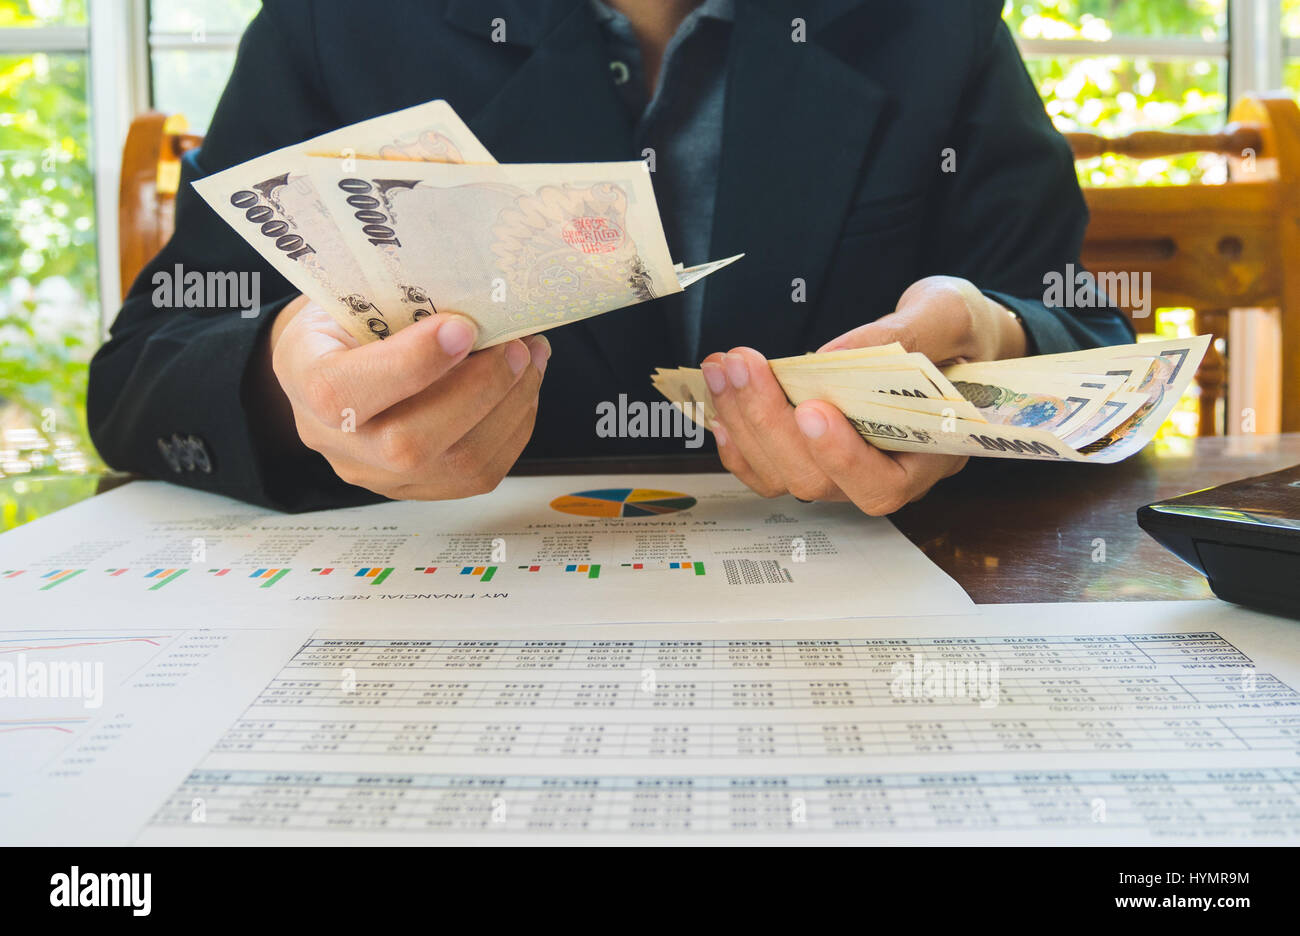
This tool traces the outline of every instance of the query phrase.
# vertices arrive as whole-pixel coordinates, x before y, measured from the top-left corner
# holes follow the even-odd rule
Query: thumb
[[[968,281],[954,277],[939,276],[926,278],[915,283],[904,292],[894,311],[872,322],[851,330],[825,344],[818,351],[827,351],[876,346],[897,342],[908,352],[920,352],[936,363],[975,356],[973,324],[986,300],[976,287]]]
[[[386,339],[347,349],[336,348],[304,362],[304,369],[310,380],[325,391],[331,415],[341,407],[353,408],[358,424],[365,423],[379,413],[427,388],[465,358],[477,338],[477,328],[473,321],[461,315],[438,313],[399,330]],[[302,354],[311,355],[310,344],[304,341]]]

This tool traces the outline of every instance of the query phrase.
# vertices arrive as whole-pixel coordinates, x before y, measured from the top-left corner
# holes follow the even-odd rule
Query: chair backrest
[[[1215,134],[1140,132],[1112,139],[1084,133],[1067,135],[1078,159],[1111,152],[1144,159],[1189,152],[1215,152],[1229,157],[1230,181],[1220,185],[1102,187],[1084,189],[1091,213],[1082,256],[1084,265],[1098,277],[1151,273],[1151,307],[1189,307],[1196,310],[1198,329],[1226,338],[1228,309],[1248,307],[1275,307],[1281,310],[1283,344],[1282,431],[1300,431],[1300,111],[1291,97],[1282,94],[1245,97],[1231,110],[1231,124]],[[1214,409],[1222,394],[1226,364],[1213,347],[1197,379],[1202,391],[1201,432],[1207,435],[1215,430]],[[1153,331],[1153,317],[1133,320],[1138,331]]]
[[[119,194],[119,266],[123,299],[140,272],[170,239],[174,226],[174,201],[180,178],[180,158],[184,153],[201,145],[202,137],[187,132],[188,126],[184,116],[151,111],[139,115],[131,122],[123,152]]]

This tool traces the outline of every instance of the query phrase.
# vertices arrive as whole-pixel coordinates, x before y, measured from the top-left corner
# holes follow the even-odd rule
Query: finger
[[[531,399],[524,388],[531,378],[524,378],[493,414],[447,452],[442,462],[454,473],[458,464],[466,466],[449,487],[445,480],[436,486],[427,484],[407,485],[400,489],[402,497],[412,499],[440,499],[471,496],[491,492],[515,464],[532,436],[537,414],[537,389],[540,379],[533,385]],[[483,451],[491,452],[485,458]]]
[[[808,501],[827,498],[834,493],[834,486],[811,456],[794,418],[794,410],[764,357],[756,350],[741,347],[728,352],[727,359],[735,359],[747,370],[748,380],[743,389],[735,389],[733,395],[749,436],[760,446],[767,461],[779,475],[783,487],[796,497]],[[729,370],[736,365],[728,361],[723,368]]]
[[[345,453],[337,452],[326,456],[332,471],[345,483],[368,490],[385,497],[398,498],[397,490],[400,485],[399,479],[391,473],[385,472],[352,457]]]
[[[511,445],[521,429],[531,432],[538,408],[538,395],[542,379],[540,372],[530,367],[525,374],[510,390],[494,409],[447,449],[442,459],[447,469],[455,474],[471,476],[480,472],[483,466],[497,460],[500,453]]]
[[[895,511],[926,490],[933,481],[923,487],[928,472],[934,470],[912,459],[905,462],[870,445],[861,438],[846,417],[834,407],[822,401],[807,401],[796,408],[796,418],[813,457],[830,479],[863,512],[873,516],[882,516]]]
[[[393,333],[391,337],[352,348],[341,347],[336,332],[311,332],[286,350],[285,372],[299,377],[288,381],[287,392],[326,426],[338,423],[346,409],[360,426],[378,414],[428,388],[464,359],[478,334],[474,323],[466,317],[439,313]]]
[[[760,496],[769,497],[783,492],[779,491],[774,493],[772,489],[751,467],[742,452],[735,446],[725,425],[716,421],[712,427],[718,449],[719,457],[725,468],[744,484]]]
[[[532,363],[531,345],[549,350],[549,344],[539,336],[532,336],[529,343],[514,341],[471,354],[452,372],[419,393],[394,405],[357,429],[351,450],[356,458],[401,473],[414,472],[447,450],[489,415],[527,374],[531,374],[534,394],[541,378],[540,372]]]
[[[464,438],[449,451],[412,465],[375,464],[372,445],[331,452],[328,457],[332,467],[343,480],[395,499],[443,499],[464,497],[490,490],[495,484],[485,488],[481,478],[495,470],[495,465],[505,459],[507,469],[514,461],[532,433],[537,410],[537,395],[541,380],[541,369],[530,368],[495,409]],[[511,457],[509,449],[521,437]]]
[[[910,485],[914,492],[909,499],[909,503],[920,499],[938,482],[957,473],[964,468],[969,460],[968,456],[942,455],[934,455],[923,453],[905,452],[894,454],[894,458],[902,465],[912,480]]]
[[[702,368],[719,421],[724,425],[728,434],[728,443],[743,456],[756,482],[748,485],[764,497],[773,497],[785,493],[780,474],[748,427],[740,408],[738,389],[743,391],[748,381],[748,373],[739,360],[729,359],[729,355],[713,354],[702,363]]]

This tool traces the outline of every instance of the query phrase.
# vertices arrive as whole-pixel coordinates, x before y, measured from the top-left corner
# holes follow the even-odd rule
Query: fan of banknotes
[[[671,262],[646,162],[499,165],[445,101],[438,100],[358,123],[254,159],[193,183],[211,207],[296,288],[318,303],[360,341],[378,340],[436,311],[455,312],[476,320],[478,349],[679,291],[740,257],[688,267]]]
[[[1145,446],[1161,426],[1192,379],[1211,339],[1207,335],[991,362],[958,364],[939,368],[921,353],[909,353],[897,344],[771,360],[772,372],[793,404],[817,398],[841,409],[864,439],[883,450],[1013,458],[1108,463],[1122,460]],[[660,369],[651,377],[656,389],[698,423],[710,429],[717,416],[701,371],[693,368]]]

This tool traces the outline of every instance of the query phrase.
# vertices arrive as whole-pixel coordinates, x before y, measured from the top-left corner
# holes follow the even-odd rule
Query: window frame
[[[0,28],[0,54],[77,54],[86,56],[90,139],[87,143],[94,183],[100,333],[104,337],[120,304],[121,288],[119,265],[118,206],[122,150],[132,118],[150,107],[151,98],[144,31],[148,9],[147,0],[88,0],[86,26],[44,26]]]

